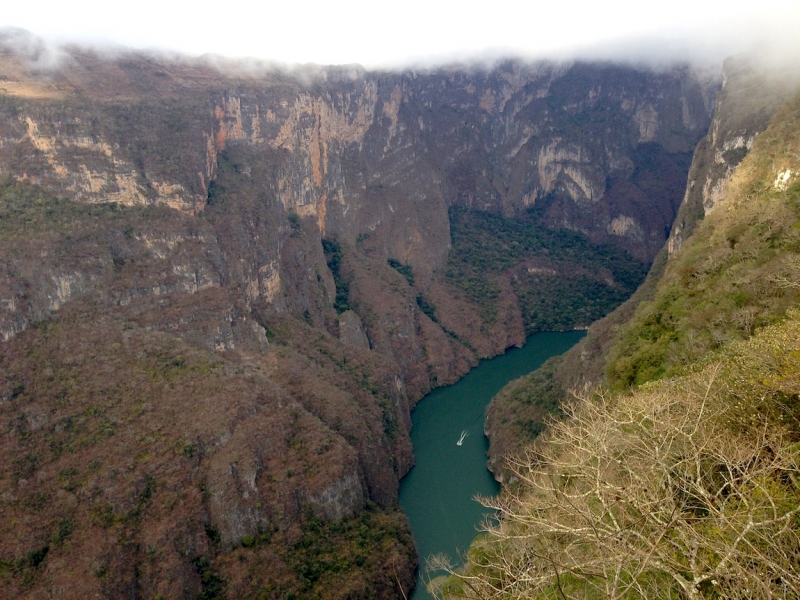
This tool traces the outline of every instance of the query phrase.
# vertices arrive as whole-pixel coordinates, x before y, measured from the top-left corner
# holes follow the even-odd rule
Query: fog
[[[113,59],[137,49],[165,61],[193,61],[198,60],[223,72],[256,75],[265,71],[290,70],[294,75],[310,79],[332,73],[314,65],[349,65],[337,70],[341,76],[358,76],[361,66],[369,70],[430,69],[454,64],[485,68],[505,59],[572,61],[577,60],[619,62],[644,68],[670,68],[678,62],[717,71],[725,57],[739,53],[754,53],[782,72],[800,67],[800,2],[772,0],[718,3],[678,0],[659,6],[625,0],[602,3],[567,0],[545,4],[512,0],[497,0],[494,4],[432,0],[409,0],[395,6],[347,0],[337,3],[312,1],[307,3],[242,1],[222,8],[205,0],[187,4],[165,0],[143,0],[135,4],[113,4],[82,0],[67,3],[44,0],[33,9],[21,2],[5,8],[0,15],[0,43],[25,57],[33,70],[53,68],[65,61],[77,49],[96,52]]]

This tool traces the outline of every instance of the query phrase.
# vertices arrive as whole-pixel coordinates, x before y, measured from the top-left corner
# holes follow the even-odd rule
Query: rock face
[[[611,66],[507,63],[491,71],[452,70],[423,73],[367,73],[357,68],[320,70],[293,76],[271,72],[224,75],[202,63],[163,63],[134,54],[110,62],[88,53],[75,53],[55,72],[31,72],[24,57],[6,52],[2,68],[13,92],[5,96],[0,132],[0,168],[14,177],[34,182],[80,202],[112,201],[125,205],[165,205],[194,216],[235,196],[255,203],[263,215],[260,240],[275,239],[276,243],[255,242],[255,221],[240,233],[251,240],[226,240],[248,256],[230,271],[248,306],[260,301],[278,313],[301,308],[288,299],[299,282],[286,280],[288,258],[275,225],[291,212],[315,224],[319,235],[338,239],[359,251],[358,240],[370,236],[369,249],[413,266],[418,288],[426,289],[447,264],[449,245],[448,207],[461,206],[514,216],[533,210],[539,223],[585,233],[594,243],[610,242],[646,262],[655,256],[676,213],[678,189],[682,190],[689,152],[707,128],[716,82],[684,68],[656,74]],[[87,285],[81,274],[52,274],[48,305],[52,308]],[[373,345],[394,357],[399,354],[421,357],[420,351],[379,330],[360,314]],[[10,299],[1,334],[6,340],[27,324],[26,308]],[[355,289],[366,275],[364,265],[352,264]],[[56,98],[25,98],[46,85]],[[306,311],[308,288],[296,298]],[[183,285],[213,285],[212,279]]]
[[[788,99],[796,88],[797,76],[792,66],[785,69],[768,68],[755,57],[743,55],[730,58],[725,61],[723,82],[712,122],[708,134],[699,143],[694,156],[684,197],[668,243],[668,250],[671,255],[678,250],[683,239],[691,233],[695,223],[705,215],[711,212],[725,193],[727,184],[735,168],[751,148],[755,137],[765,129],[778,107]]]
[[[630,323],[639,304],[653,299],[662,274],[683,242],[707,214],[713,213],[736,167],[746,155],[756,139],[768,126],[777,109],[796,94],[800,86],[795,65],[783,67],[762,60],[757,56],[739,56],[726,59],[723,70],[723,84],[718,96],[713,118],[708,134],[699,142],[694,154],[682,202],[667,243],[655,261],[646,281],[632,297],[607,316],[590,325],[586,338],[562,356],[552,359],[535,372],[508,385],[493,399],[487,414],[486,432],[490,439],[489,466],[499,480],[509,475],[504,466],[504,456],[518,453],[542,431],[548,414],[563,401],[569,401],[572,392],[607,384],[607,370],[614,345],[620,343],[621,334]],[[793,176],[791,169],[783,168],[775,172],[774,189],[784,189]],[[686,361],[686,352],[676,354]]]
[[[663,244],[680,201],[691,151],[708,127],[718,81],[684,67],[656,73],[606,65],[507,62],[489,70],[460,68],[370,73],[356,67],[306,69],[290,73],[188,60],[171,62],[133,53],[110,58],[72,49],[55,68],[40,69],[34,59],[6,48],[0,51],[0,157],[3,259],[0,269],[0,420],[17,433],[2,440],[3,520],[0,547],[3,595],[35,594],[49,587],[73,596],[196,595],[226,584],[232,596],[258,592],[357,595],[345,580],[396,598],[413,582],[413,548],[396,501],[399,479],[412,467],[409,408],[433,386],[454,382],[480,359],[524,343],[525,333],[562,322],[552,316],[562,287],[582,282],[577,295],[612,291],[609,302],[619,302],[639,281],[621,265],[647,265]],[[359,562],[317,564],[308,549],[335,539],[342,556],[358,523],[376,533]],[[478,256],[468,251],[486,223],[493,227]],[[584,266],[574,248],[590,248],[600,259]],[[609,303],[576,318],[587,326]],[[68,569],[69,553],[83,558]]]
[[[341,314],[338,321],[339,329],[339,338],[343,343],[366,350],[370,349],[369,341],[365,333],[360,319],[356,313],[351,310],[348,310]]]

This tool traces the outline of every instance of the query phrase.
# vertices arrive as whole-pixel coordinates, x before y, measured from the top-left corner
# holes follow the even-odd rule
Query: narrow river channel
[[[510,350],[501,356],[483,361],[456,384],[435,390],[421,400],[412,413],[413,428],[411,434],[417,464],[400,483],[400,504],[407,514],[420,558],[420,573],[412,600],[425,600],[431,598],[420,578],[425,568],[425,558],[433,554],[446,553],[455,563],[477,534],[486,509],[473,499],[475,495],[493,496],[500,488],[486,466],[488,441],[483,432],[485,410],[492,397],[509,382],[536,369],[550,357],[563,353],[586,334],[582,331],[548,332],[531,335],[523,348]]]

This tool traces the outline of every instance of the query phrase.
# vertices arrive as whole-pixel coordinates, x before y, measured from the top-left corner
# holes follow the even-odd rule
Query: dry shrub
[[[800,314],[791,311],[788,322],[762,330],[756,337],[719,352],[687,376],[650,384],[630,394],[597,393],[578,397],[563,421],[552,424],[549,441],[509,465],[521,483],[498,499],[482,499],[485,505],[498,511],[500,521],[486,524],[487,537],[473,545],[465,568],[456,571],[441,556],[432,562],[435,567],[448,569],[453,576],[432,586],[441,596],[479,598],[800,598],[800,446],[796,421],[800,374]]]

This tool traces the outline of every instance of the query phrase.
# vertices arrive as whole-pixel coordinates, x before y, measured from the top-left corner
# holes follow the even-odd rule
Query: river
[[[472,498],[477,494],[488,496],[496,494],[500,488],[486,466],[488,441],[483,432],[485,410],[492,397],[509,382],[534,370],[550,357],[563,353],[586,334],[582,331],[536,333],[528,338],[524,347],[510,349],[504,355],[483,361],[456,384],[434,390],[420,401],[413,411],[411,438],[417,463],[400,484],[400,504],[407,515],[420,558],[420,575],[424,572],[426,556],[443,552],[456,561],[477,534],[486,509]],[[430,598],[418,574],[416,588],[410,600],[426,600]],[[461,445],[456,444],[465,433]]]

